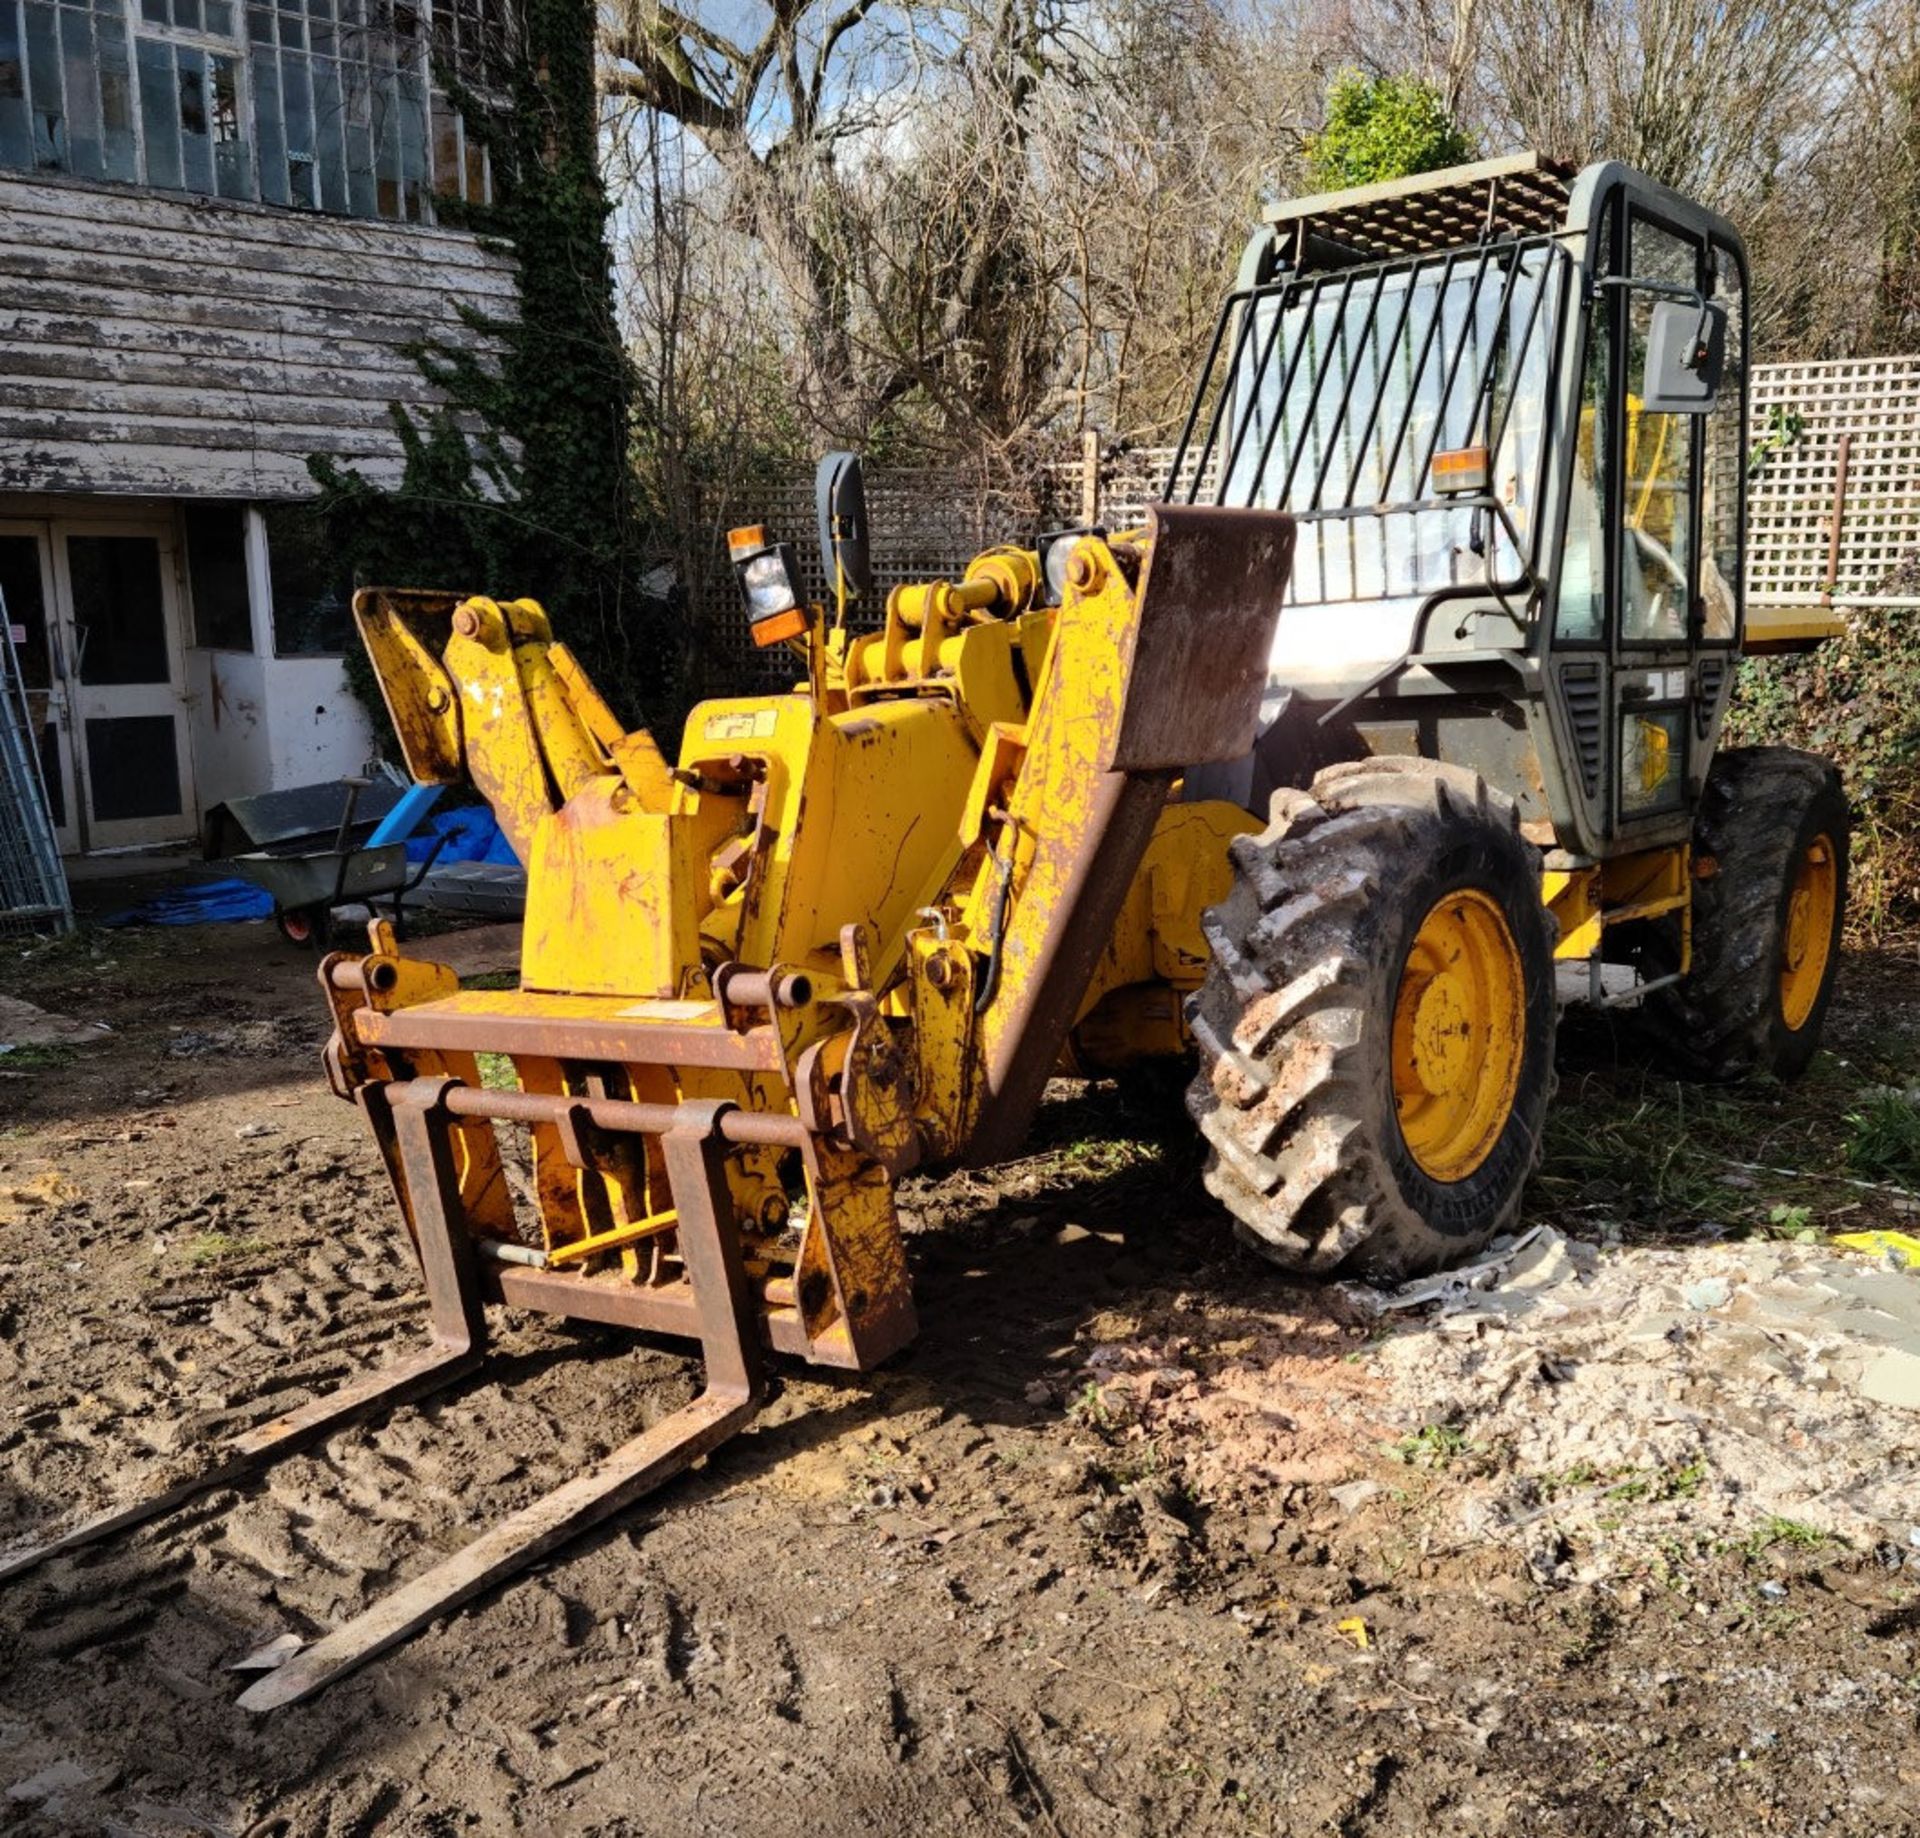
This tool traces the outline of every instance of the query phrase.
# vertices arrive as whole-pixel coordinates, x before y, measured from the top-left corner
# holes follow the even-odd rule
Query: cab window
[[[1644,411],[1639,393],[1654,305],[1661,295],[1636,287],[1626,291],[1624,336],[1628,385],[1623,442],[1623,506],[1621,640],[1628,645],[1687,643],[1695,584],[1693,560],[1696,539],[1695,456],[1702,417]],[[1631,272],[1635,278],[1692,290],[1703,287],[1700,245],[1638,217],[1631,223]]]

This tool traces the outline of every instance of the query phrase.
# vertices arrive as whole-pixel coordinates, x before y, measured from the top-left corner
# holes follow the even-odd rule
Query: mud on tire
[[[1674,1069],[1700,1079],[1725,1082],[1764,1073],[1787,1079],[1803,1071],[1817,1050],[1840,953],[1849,857],[1849,814],[1838,771],[1821,757],[1781,746],[1723,750],[1713,761],[1696,817],[1691,966],[1683,982],[1648,994],[1642,1022]],[[1810,1006],[1794,1026],[1784,1007],[1782,974],[1788,952],[1796,871],[1821,837],[1831,846],[1835,896],[1820,938],[1800,943],[1824,947],[1823,967]],[[1680,969],[1680,928],[1669,921],[1649,930],[1639,965],[1649,981]]]
[[[1310,792],[1276,792],[1268,829],[1233,843],[1234,887],[1203,921],[1212,957],[1206,981],[1187,1007],[1201,1062],[1187,1105],[1210,1148],[1206,1186],[1233,1214],[1240,1235],[1274,1262],[1307,1272],[1349,1267],[1380,1277],[1418,1273],[1464,1255],[1514,1223],[1551,1093],[1555,1021],[1551,921],[1541,903],[1537,852],[1521,838],[1515,806],[1469,771],[1425,760],[1388,758],[1340,765],[1319,773]],[[1396,1101],[1394,1032],[1403,974],[1425,919],[1463,889],[1503,916],[1518,969],[1518,1059],[1511,1100],[1478,1164],[1456,1180],[1435,1180],[1408,1147]]]

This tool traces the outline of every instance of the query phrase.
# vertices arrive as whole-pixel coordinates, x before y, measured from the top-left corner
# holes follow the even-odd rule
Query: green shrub
[[[1306,143],[1310,169],[1317,186],[1328,190],[1367,185],[1462,163],[1472,157],[1471,144],[1434,86],[1414,76],[1368,76],[1354,69],[1337,74],[1328,90],[1325,128]]]
[[[1776,743],[1800,747],[1833,759],[1843,774],[1855,821],[1850,926],[1856,937],[1873,942],[1920,916],[1920,622],[1903,608],[1866,607],[1853,614],[1847,634],[1808,653],[1744,660],[1722,740],[1725,745]],[[1877,591],[1881,594],[1920,594],[1920,553],[1907,557]]]

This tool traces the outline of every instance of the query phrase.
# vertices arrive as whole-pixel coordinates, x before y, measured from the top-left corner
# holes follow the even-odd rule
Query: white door
[[[46,523],[0,522],[0,599],[4,599],[7,641],[13,644],[27,695],[28,709],[60,852],[73,854],[82,848],[75,788],[68,685],[60,669],[60,629],[56,613],[51,536]]]
[[[82,848],[93,851],[177,841],[194,835],[198,821],[188,737],[185,662],[174,532],[166,522],[55,522],[51,525],[57,636],[56,672],[64,679]]]

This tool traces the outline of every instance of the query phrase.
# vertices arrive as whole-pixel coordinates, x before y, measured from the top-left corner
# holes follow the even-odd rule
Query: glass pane
[[[281,67],[289,199],[295,205],[309,209],[315,206],[312,104],[308,83],[307,59],[302,53],[282,52]]]
[[[209,89],[205,54],[196,47],[177,47],[179,90],[179,115],[184,183],[189,190],[210,194],[215,189],[209,111]]]
[[[106,177],[133,183],[138,179],[137,146],[133,114],[134,107],[126,25],[123,17],[105,14],[97,19],[102,135]]]
[[[200,0],[172,0],[174,23],[182,29],[198,32],[202,26]]]
[[[212,111],[210,123],[213,133],[216,176],[220,194],[225,197],[243,199],[253,196],[252,166],[249,146],[242,133],[237,61],[217,54],[210,58]]]
[[[373,132],[374,136],[377,214],[388,219],[402,217],[400,134],[398,84],[390,56],[376,51],[371,70]]]
[[[484,146],[478,136],[469,128],[465,134],[466,187],[465,196],[471,203],[491,203],[491,194],[487,173],[487,160]]]
[[[105,822],[179,815],[182,810],[174,717],[166,715],[92,718],[85,723],[91,812],[96,820]]]
[[[427,102],[425,85],[417,70],[403,67],[399,73],[401,140],[401,175],[406,217],[414,222],[427,216]]]
[[[450,102],[437,91],[432,98],[433,141],[432,145],[434,190],[441,195],[457,198],[462,195],[462,165],[458,118]]]
[[[315,146],[321,202],[324,209],[345,213],[349,208],[349,190],[343,137],[344,115],[337,62],[330,58],[314,57],[311,65],[314,86]]]
[[[81,682],[87,685],[166,684],[171,678],[158,542],[151,537],[68,536],[66,546]]]
[[[1706,419],[1703,524],[1706,540],[1702,564],[1703,638],[1725,642],[1735,636],[1742,563],[1740,524],[1747,446],[1744,411],[1744,308],[1738,267],[1726,250],[1715,249],[1713,296],[1728,308],[1726,357],[1716,407]]]
[[[233,33],[233,9],[230,0],[205,0],[205,23],[207,33],[229,38]]]
[[[345,145],[348,175],[350,208],[354,214],[371,217],[377,214],[374,169],[374,146],[372,130],[372,99],[366,66],[359,61],[348,61],[342,68],[345,108]]]
[[[148,185],[179,189],[182,181],[178,110],[172,45],[145,37],[136,40],[136,61],[139,79],[141,120],[145,145]]]
[[[168,0],[142,0],[142,18],[149,23],[166,27],[170,22]]]
[[[44,689],[51,685],[52,673],[39,539],[18,534],[0,536],[0,598],[4,599],[5,613],[26,687]]]
[[[1686,714],[1682,709],[1644,712],[1628,711],[1621,717],[1621,805],[1623,816],[1638,816],[1679,805],[1686,754],[1685,738]]]
[[[322,655],[344,652],[352,640],[351,575],[321,523],[308,506],[280,505],[265,508],[272,593],[274,642],[277,655]]]
[[[1621,636],[1626,643],[1684,642],[1689,636],[1695,508],[1692,493],[1692,467],[1697,417],[1642,412],[1638,392],[1656,296],[1636,289],[1628,294],[1626,339],[1629,387],[1624,444],[1625,478]],[[1699,286],[1699,247],[1645,222],[1637,221],[1632,226],[1632,263],[1634,276],[1688,288]]]
[[[97,178],[105,175],[92,15],[65,5],[59,10],[67,108],[70,169],[80,175]]]
[[[255,50],[252,59],[254,118],[258,149],[260,194],[266,201],[283,205],[289,202],[285,135],[281,112],[280,74],[277,59],[271,50]]]
[[[185,508],[189,581],[195,642],[202,647],[252,651],[251,615],[245,552],[245,513],[239,506],[201,503]]]
[[[25,11],[31,93],[34,164],[41,170],[66,170],[68,165],[68,131],[62,83],[56,8],[36,0],[27,0]]]
[[[1602,293],[1590,311],[1579,423],[1560,579],[1557,631],[1563,640],[1598,641],[1604,634],[1604,609],[1607,445],[1609,434],[1607,409],[1610,351],[1608,332],[1608,296]]]
[[[0,0],[0,165],[17,169],[30,169],[33,163],[31,120],[26,96],[24,45],[18,8],[4,0]]]

